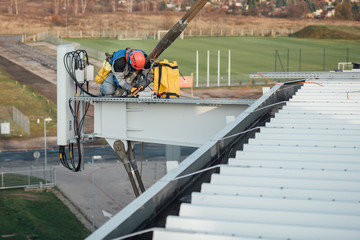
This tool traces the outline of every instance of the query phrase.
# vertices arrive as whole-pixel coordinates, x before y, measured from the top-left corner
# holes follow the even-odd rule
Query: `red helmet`
[[[136,51],[136,50],[131,52],[129,58],[129,62],[134,69],[139,70],[143,68],[145,64],[145,58],[144,54],[140,51]]]

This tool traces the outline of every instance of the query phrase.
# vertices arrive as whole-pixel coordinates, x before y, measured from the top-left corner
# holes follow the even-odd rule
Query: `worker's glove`
[[[113,56],[114,55],[106,52],[105,54],[106,58],[106,60],[110,62],[110,61]]]
[[[141,85],[140,85],[136,87],[133,87],[130,92],[130,96],[137,96],[139,92],[143,90],[145,88]]]

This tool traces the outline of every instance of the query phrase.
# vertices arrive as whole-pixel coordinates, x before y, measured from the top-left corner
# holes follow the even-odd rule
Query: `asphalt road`
[[[35,166],[39,166],[44,165],[44,160],[45,153],[44,149],[40,150],[18,151],[10,151],[0,152],[0,168],[24,167],[32,165]],[[144,145],[138,144],[135,145],[135,157],[139,162],[142,158],[145,161],[152,161],[152,160],[165,157],[165,145],[146,143],[142,144]],[[84,163],[92,162],[93,156],[100,156],[100,160],[96,160],[94,161],[110,162],[119,160],[117,156],[110,146],[90,147],[85,146],[84,155]],[[47,162],[48,166],[54,166],[59,165],[59,156],[58,149],[47,149]],[[190,155],[197,148],[187,147],[181,147],[181,153],[182,157]],[[39,152],[40,156],[39,158],[34,158],[35,152]]]

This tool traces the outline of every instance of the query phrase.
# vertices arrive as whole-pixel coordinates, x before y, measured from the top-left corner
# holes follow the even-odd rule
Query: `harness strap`
[[[162,66],[161,65],[158,67],[159,69],[158,84],[158,93],[160,90],[161,83],[162,73]]]

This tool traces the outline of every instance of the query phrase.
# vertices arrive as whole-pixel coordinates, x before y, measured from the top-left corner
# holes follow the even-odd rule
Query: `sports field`
[[[207,66],[207,51],[210,50],[210,84],[217,84],[218,66],[218,51],[220,51],[220,74],[221,84],[224,85],[228,82],[228,53],[231,49],[231,84],[246,83],[249,79],[249,75],[258,72],[275,71],[275,65],[278,72],[285,71],[328,71],[337,69],[337,63],[349,61],[354,62],[360,62],[360,42],[355,40],[308,39],[289,37],[245,37],[198,37],[181,39],[177,39],[157,60],[165,59],[174,60],[178,62],[181,73],[185,75],[195,74],[196,68],[196,52],[198,49],[199,55],[199,84],[206,84]],[[93,39],[71,39],[84,46],[96,49],[105,52],[110,52],[127,47],[142,49],[149,54],[159,41],[155,40],[115,40]],[[278,54],[274,53],[278,50]]]

